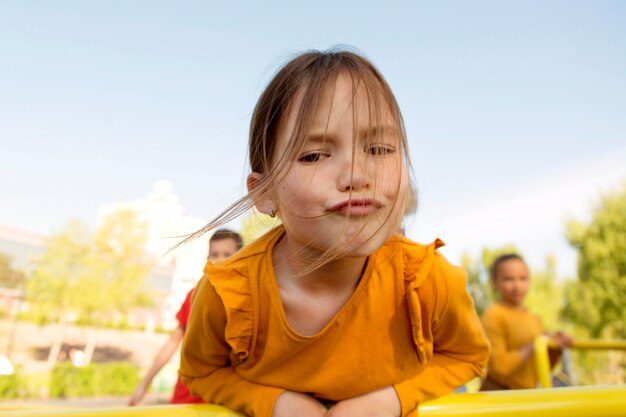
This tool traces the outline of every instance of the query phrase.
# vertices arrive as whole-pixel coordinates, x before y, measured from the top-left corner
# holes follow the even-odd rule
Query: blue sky
[[[626,4],[621,1],[508,1],[370,2],[357,1],[275,2],[63,1],[16,1],[0,1],[0,224],[45,234],[60,227],[72,216],[94,223],[98,207],[113,202],[143,197],[157,179],[168,179],[191,216],[209,219],[242,193],[247,167],[245,159],[249,118],[257,96],[279,65],[300,50],[350,44],[372,59],[391,84],[405,117],[420,196],[420,208],[407,233],[416,240],[429,241],[438,235],[448,243],[447,254],[455,263],[463,250],[477,255],[483,245],[517,244],[536,266],[548,252],[556,254],[563,275],[575,274],[574,254],[563,239],[564,222],[569,217],[584,218],[601,192],[615,188],[626,176]]]

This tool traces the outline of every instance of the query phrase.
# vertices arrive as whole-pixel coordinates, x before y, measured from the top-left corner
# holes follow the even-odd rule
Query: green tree
[[[75,301],[80,310],[81,319],[88,323],[100,323],[105,320],[105,315],[112,310],[122,313],[127,313],[129,308],[137,306],[146,306],[150,304],[149,291],[145,280],[149,269],[149,265],[145,252],[147,236],[147,225],[139,221],[135,212],[130,210],[124,210],[115,212],[104,218],[93,236],[92,245],[87,261],[88,271],[77,283],[76,293],[81,297]]]
[[[0,287],[15,289],[22,289],[25,279],[25,274],[21,271],[17,270],[12,267],[12,258],[6,254],[0,253]]]
[[[568,302],[564,311],[565,318],[586,329],[591,337],[626,337],[626,310],[624,303],[624,294],[626,294],[626,182],[619,189],[602,197],[593,211],[591,220],[588,224],[572,221],[567,226],[567,237],[570,243],[578,252],[578,280],[567,287],[566,292]]]
[[[103,218],[92,240],[92,247],[87,260],[88,272],[76,284],[75,293],[78,297],[75,302],[81,322],[89,326],[89,335],[85,352],[85,363],[90,363],[96,347],[96,326],[105,323],[112,312],[126,314],[132,306],[146,306],[151,303],[145,281],[149,268],[145,254],[147,234],[147,225],[138,220],[136,212],[129,210],[121,210],[114,212]]]
[[[493,301],[493,295],[488,280],[484,272],[484,268],[480,261],[474,260],[469,253],[464,253],[462,256],[461,265],[466,271],[468,274],[468,279],[467,284],[468,290],[474,302],[475,309],[480,317],[484,311]]]
[[[554,256],[548,255],[545,261],[545,267],[541,269],[534,269],[531,274],[530,288],[525,301],[526,306],[529,310],[540,316],[546,330],[551,331],[563,330],[563,325],[561,315],[564,304],[564,295],[563,286],[559,283],[556,270],[556,260]]]
[[[87,272],[87,259],[90,249],[91,237],[87,226],[78,220],[72,220],[60,231],[52,235],[46,241],[44,253],[35,260],[35,269],[32,276],[26,283],[25,299],[29,304],[29,313],[41,324],[61,320],[74,306],[76,282],[83,279]]]
[[[126,313],[130,307],[149,305],[151,301],[145,280],[149,267],[145,254],[147,230],[146,225],[138,220],[135,211],[116,211],[103,219],[95,234],[91,234],[85,225],[77,221],[72,221],[60,232],[51,236],[46,245],[45,251],[37,261],[37,267],[26,288],[26,299],[29,303],[31,312],[40,323],[56,320],[60,328],[48,359],[48,365],[53,366],[62,342],[65,324],[69,317],[81,324],[91,326],[103,324],[112,313]],[[95,329],[91,328],[86,350],[86,360],[88,363],[95,348]]]
[[[47,365],[51,368],[55,363],[62,344],[67,318],[75,307],[75,300],[80,297],[76,292],[76,283],[82,279],[87,273],[87,259],[90,249],[90,236],[87,226],[77,220],[72,220],[59,232],[54,234],[47,240],[44,253],[35,262],[36,268],[32,276],[26,283],[25,298],[29,306],[29,312],[34,319],[41,324],[54,321],[58,322],[58,328],[48,356]]]

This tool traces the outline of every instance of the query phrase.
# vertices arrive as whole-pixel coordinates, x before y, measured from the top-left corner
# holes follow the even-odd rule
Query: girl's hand
[[[301,417],[323,417],[327,410],[319,401],[308,395],[291,391],[285,391],[276,400],[273,410],[272,417],[292,417],[296,416]]]
[[[326,413],[326,417],[401,417],[401,404],[396,392],[392,385],[384,388],[339,402]]]
[[[143,382],[145,381],[141,381],[141,382],[136,389],[130,398],[128,402],[128,406],[135,406],[139,405],[139,404],[145,396],[147,391],[147,385]]]
[[[558,345],[561,350],[562,350],[571,346],[573,342],[573,338],[571,336],[566,333],[559,331],[557,331],[551,335],[551,337]]]

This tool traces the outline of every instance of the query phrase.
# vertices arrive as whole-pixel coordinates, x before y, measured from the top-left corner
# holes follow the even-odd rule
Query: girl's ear
[[[262,174],[253,171],[247,178],[247,185],[248,193],[252,194],[252,200],[257,210],[263,213],[274,217],[277,210],[276,203],[270,190],[268,189],[267,184],[263,184],[262,178]]]

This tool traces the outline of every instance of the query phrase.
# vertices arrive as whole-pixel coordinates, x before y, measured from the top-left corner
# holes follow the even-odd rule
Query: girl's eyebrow
[[[397,136],[400,130],[396,126],[390,125],[384,125],[382,126],[371,126],[360,130],[360,137],[372,138],[388,136]]]
[[[306,135],[305,141],[308,143],[321,144],[331,142],[331,143],[336,141],[336,137],[333,135],[326,132],[322,132],[318,133],[310,133]]]
[[[372,126],[365,128],[359,130],[359,138],[367,138],[396,137],[399,133],[399,129],[393,125],[384,125],[382,126]],[[318,144],[333,143],[337,141],[337,139],[335,135],[331,133],[323,131],[319,131],[317,132],[312,132],[307,134],[305,138],[305,142],[311,144]]]

